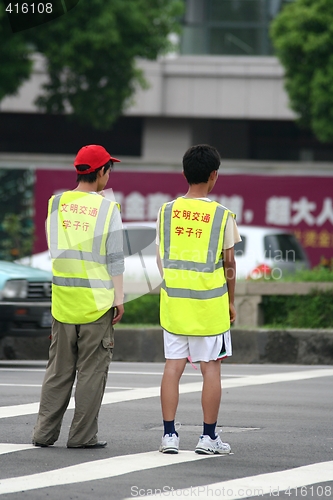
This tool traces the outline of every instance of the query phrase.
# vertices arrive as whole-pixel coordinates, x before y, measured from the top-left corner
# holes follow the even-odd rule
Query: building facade
[[[102,132],[69,123],[66,117],[46,115],[38,112],[34,103],[39,88],[46,80],[43,59],[36,55],[33,77],[21,87],[17,96],[5,98],[0,104],[0,168],[33,168],[37,171],[54,170],[71,170],[73,156],[84,143],[100,143],[122,159],[121,174],[127,174],[125,187],[121,192],[121,176],[114,172],[117,195],[122,204],[125,220],[152,220],[156,217],[158,204],[182,191],[183,186],[172,188],[171,176],[163,180],[159,175],[181,171],[181,159],[186,149],[194,144],[209,143],[217,147],[223,160],[221,169],[225,182],[217,185],[216,198],[233,209],[243,223],[281,226],[295,231],[309,251],[316,249],[316,261],[321,253],[333,258],[333,146],[319,143],[311,132],[298,128],[284,88],[284,71],[274,54],[269,37],[269,24],[288,0],[186,0],[183,35],[180,41],[180,52],[154,61],[139,60],[137,64],[143,71],[149,87],[145,90],[138,90],[133,99],[133,103],[110,131]],[[44,197],[36,194],[36,215],[39,227],[43,218]],[[58,189],[71,187],[65,175],[64,182],[54,181]],[[36,250],[46,245],[42,233],[37,236]],[[311,189],[311,178],[315,178],[319,196]],[[307,177],[303,192],[300,188],[299,177]],[[248,176],[246,184],[239,188],[241,176]],[[47,181],[41,172],[38,186]],[[133,211],[133,203],[139,203],[141,208]],[[261,196],[263,203],[256,208],[256,203]]]

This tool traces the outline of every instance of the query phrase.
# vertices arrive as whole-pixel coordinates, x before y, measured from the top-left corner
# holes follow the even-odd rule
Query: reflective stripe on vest
[[[225,332],[230,329],[228,291],[223,268],[222,253],[224,233],[228,216],[231,212],[221,205],[212,201],[198,200],[179,198],[173,202],[164,204],[160,213],[160,253],[164,274],[164,278],[161,288],[161,326],[170,333],[202,336],[217,335]],[[176,214],[179,219],[179,225],[175,225]],[[198,220],[199,214],[204,222]],[[206,221],[202,215],[206,214]]]
[[[210,290],[199,290],[201,291],[196,290],[176,288],[166,287],[164,279],[161,286],[167,293],[169,297],[179,298],[198,299],[207,299],[219,297],[228,292],[226,284],[221,287]]]
[[[54,276],[52,282],[56,285],[61,286],[72,287],[95,288],[99,288],[112,289],[113,285],[112,281],[107,281],[92,279],[70,278],[65,278]]]
[[[112,212],[116,204],[96,194],[71,191],[50,198],[47,224],[48,242],[52,260],[53,275],[52,294],[52,314],[60,322],[76,324],[82,324],[95,321],[113,306],[114,290],[112,279],[108,272],[106,250],[106,238],[109,233],[109,229]]]

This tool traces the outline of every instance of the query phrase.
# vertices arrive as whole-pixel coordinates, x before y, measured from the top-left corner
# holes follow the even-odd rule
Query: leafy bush
[[[159,295],[151,295],[147,294],[139,297],[132,296],[128,296],[125,305],[125,312],[121,321],[121,324],[134,324],[155,325],[159,325]]]
[[[264,296],[262,303],[264,314],[264,322],[265,326],[281,328],[318,328],[320,329],[333,327],[333,290],[323,292],[315,291],[310,294],[306,295],[278,296]]]
[[[322,267],[318,267],[311,270],[303,270],[284,277],[283,281],[290,282],[332,282],[332,290],[324,292],[320,291],[315,291],[307,295],[302,295],[282,296],[278,295],[272,296],[263,296],[262,305],[264,313],[264,325],[269,327],[282,328],[333,328],[333,271]],[[159,295],[150,295],[149,294],[139,297],[127,297],[127,301],[125,304],[125,313],[121,322],[122,325],[134,324],[139,325],[159,325]]]
[[[320,282],[333,282],[333,271],[332,269],[320,266],[318,266],[310,270],[299,270],[292,274],[287,274],[283,276],[282,281],[291,282],[307,282],[311,281]]]

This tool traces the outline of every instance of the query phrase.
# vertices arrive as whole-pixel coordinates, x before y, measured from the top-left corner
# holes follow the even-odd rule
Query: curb
[[[257,363],[316,365],[333,365],[333,330],[294,330],[246,329],[232,328],[233,356],[224,361],[228,363],[239,364]],[[136,328],[126,328],[122,327],[115,330],[115,345],[113,361],[136,362],[164,362],[162,329],[158,327]],[[0,340],[0,366],[5,367],[17,366],[24,367],[36,367],[45,368],[48,357],[48,350],[50,341],[48,337],[5,337]]]

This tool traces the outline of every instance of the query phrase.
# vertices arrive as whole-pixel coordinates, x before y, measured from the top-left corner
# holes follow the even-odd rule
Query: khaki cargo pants
[[[98,416],[104,393],[107,379],[109,364],[112,358],[114,342],[114,331],[112,325],[112,320],[114,313],[114,307],[95,322],[81,325],[73,325],[61,323],[54,319],[52,327],[52,340],[49,351],[49,357],[41,393],[41,398],[37,422],[34,429],[33,441],[51,446],[58,439],[63,417],[69,403],[75,378],[77,372],[77,377],[75,393],[75,407],[74,414],[70,428],[67,446],[76,447],[97,442],[98,422]]]

